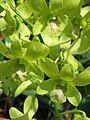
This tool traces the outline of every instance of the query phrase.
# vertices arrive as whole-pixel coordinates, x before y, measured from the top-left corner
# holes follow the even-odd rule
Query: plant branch
[[[69,114],[76,113],[80,113],[84,116],[86,116],[86,113],[80,110],[75,109],[73,110],[69,110],[58,114],[61,115]]]

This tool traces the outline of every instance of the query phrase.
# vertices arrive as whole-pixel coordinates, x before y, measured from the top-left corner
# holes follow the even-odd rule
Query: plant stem
[[[85,112],[84,112],[80,110],[75,109],[73,110],[69,110],[58,114],[61,115],[62,115],[74,113],[80,113],[84,116],[86,116]]]

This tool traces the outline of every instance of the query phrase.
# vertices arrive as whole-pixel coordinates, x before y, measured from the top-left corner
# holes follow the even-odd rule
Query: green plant
[[[38,101],[35,95],[45,95],[49,96],[52,102],[62,104],[68,100],[71,104],[77,107],[80,103],[82,99],[82,96],[77,87],[84,86],[90,84],[90,69],[89,67],[85,69],[81,63],[74,56],[78,54],[82,54],[86,52],[90,49],[90,7],[82,7],[84,0],[52,0],[45,2],[45,0],[1,0],[0,3],[0,54],[0,83],[1,95],[2,91],[6,96],[15,97],[21,94],[28,96],[25,101],[23,113],[11,106],[9,113],[12,120],[34,120],[33,116],[38,108]],[[90,118],[87,118],[85,113],[82,111],[75,109],[76,110],[67,111],[59,113],[58,109],[56,115],[60,117],[66,114],[73,113],[74,115],[74,120],[89,120]]]

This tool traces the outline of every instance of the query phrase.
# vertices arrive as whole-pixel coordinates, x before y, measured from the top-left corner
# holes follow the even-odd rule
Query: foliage
[[[0,0],[0,61],[0,89],[2,89],[4,94],[7,96],[17,97],[18,95],[23,94],[27,96],[27,97],[24,103],[23,113],[11,106],[9,113],[12,120],[34,120],[33,117],[38,108],[38,104],[37,95],[47,95],[51,99],[52,103],[57,103],[62,104],[68,100],[70,103],[76,107],[80,104],[82,97],[81,93],[79,91],[78,87],[85,86],[90,84],[90,70],[89,66],[85,70],[81,63],[75,57],[75,55],[81,55],[85,53],[90,50],[90,7],[83,7],[85,0],[50,0],[48,3],[44,0],[15,0],[17,1],[11,0]],[[71,113],[75,114],[73,120],[89,120],[90,118],[87,118],[85,113],[83,111],[75,110],[70,111],[66,111],[66,113],[57,113],[61,116],[67,113]]]

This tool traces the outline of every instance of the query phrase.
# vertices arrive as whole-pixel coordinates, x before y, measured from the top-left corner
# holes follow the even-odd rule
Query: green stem
[[[84,112],[80,110],[74,109],[75,110],[70,110],[60,113],[60,115],[62,115],[74,113],[80,113],[84,116],[86,116],[85,112]]]
[[[7,1],[7,2],[13,11],[23,20],[23,22],[29,25],[29,27],[33,27],[33,24],[23,18],[15,8],[12,4],[9,4],[11,3]]]

